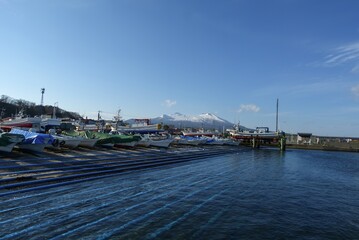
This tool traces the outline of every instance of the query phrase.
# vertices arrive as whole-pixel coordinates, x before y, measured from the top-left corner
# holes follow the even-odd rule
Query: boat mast
[[[52,118],[56,118],[56,105],[58,108],[58,102],[55,102],[53,106],[53,114]]]
[[[118,130],[119,123],[120,119],[120,115],[121,109],[118,109],[116,119],[116,130]]]
[[[276,110],[276,132],[278,132],[278,110],[279,100],[277,97]]]

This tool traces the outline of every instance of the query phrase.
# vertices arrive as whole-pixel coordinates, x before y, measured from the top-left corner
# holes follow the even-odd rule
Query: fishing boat
[[[21,142],[16,145],[16,147],[22,150],[30,151],[35,152],[43,152],[45,147],[55,147],[58,145],[58,141],[56,140],[49,134],[40,133],[28,131],[20,129],[13,128],[9,133],[18,134],[24,137],[24,141]]]
[[[138,141],[140,141],[141,138],[139,136],[122,133],[118,131],[112,131],[108,134],[111,135],[115,135],[113,136],[117,137],[116,142],[114,142],[114,146],[117,147],[134,147],[136,146]]]
[[[0,125],[2,129],[11,129],[15,127],[16,128],[26,129],[27,130],[31,128],[38,130],[40,129],[41,118],[39,117],[25,117],[20,116],[13,118],[9,118],[3,119],[3,120]]]
[[[10,129],[15,128],[24,130],[28,130],[32,129],[32,131],[44,133],[51,129],[59,128],[60,124],[61,124],[61,120],[56,118],[52,118],[51,116],[43,115],[39,117],[24,117],[21,113],[20,115],[14,118],[9,118],[5,119],[0,123],[0,127],[3,129],[12,130]]]
[[[226,139],[228,140],[224,142],[224,146],[225,145],[237,146],[241,144],[242,140],[236,139]]]
[[[137,136],[128,135],[120,134],[112,134],[99,132],[91,131],[85,131],[87,138],[94,138],[99,140],[96,143],[96,145],[100,146],[111,147],[118,145],[122,143],[127,143],[135,141],[139,141],[141,139]]]
[[[61,123],[61,119],[56,118],[48,116],[43,116],[41,117],[40,128],[40,132],[44,133],[49,131],[51,129],[55,129],[60,128]]]
[[[81,140],[78,146],[83,147],[89,148],[93,148],[96,144],[98,140],[99,139],[93,138],[88,138],[85,133],[86,132],[76,131],[62,131],[61,134],[63,135],[75,137]]]
[[[139,137],[139,141],[137,142],[136,147],[138,146],[141,147],[149,147],[150,145],[150,139],[145,137],[143,134],[137,134],[139,133],[135,134],[134,135],[134,136],[138,136]]]
[[[164,148],[168,148],[169,146],[174,140],[173,138],[167,135],[151,134],[144,134],[142,138],[143,141],[147,141],[150,147],[151,146]]]
[[[0,151],[5,152],[11,152],[16,144],[21,143],[25,139],[23,135],[19,134],[3,132],[4,131],[0,130]]]
[[[192,129],[188,129],[183,131],[182,130],[182,134],[185,136],[189,136],[193,137],[198,136],[206,136],[211,137],[219,134],[217,133],[219,132],[207,131],[203,130],[205,129],[200,129],[197,131],[193,131]]]
[[[212,138],[207,138],[207,140],[206,144],[209,145],[224,145],[224,144],[227,140],[227,139],[215,137],[210,137]]]
[[[200,144],[203,144],[207,142],[207,139],[203,137],[193,136],[178,136],[174,138],[174,143],[182,145],[189,145],[196,146]]]
[[[241,141],[239,140],[232,139],[228,138],[214,137],[210,138],[207,138],[207,140],[206,144],[211,145],[230,145],[237,146],[239,145]]]
[[[227,131],[233,139],[246,140],[255,138],[267,141],[271,141],[271,140],[280,138],[286,135],[283,131],[279,131],[278,128],[278,113],[279,99],[277,99],[276,106],[276,131],[269,131],[269,127],[258,127],[254,130],[247,129],[245,128],[241,128],[240,124],[235,125],[233,129],[227,129]]]
[[[227,130],[232,138],[237,139],[251,139],[255,137],[257,138],[264,139],[272,139],[280,137],[283,133],[281,132],[269,131],[269,128],[267,127],[258,127],[254,130],[245,130],[241,129],[238,127],[234,128],[236,129],[227,129]]]
[[[142,134],[149,134],[154,133],[163,132],[163,129],[161,129],[161,125],[159,124],[152,124],[150,123],[150,119],[135,119],[135,123],[132,124],[128,126],[117,126],[117,129],[114,130],[117,130],[123,133]]]
[[[95,146],[105,147],[109,147],[110,148],[114,147],[116,141],[116,137],[107,133],[103,133],[94,131],[90,131],[86,130],[88,131],[84,131],[86,137],[90,139],[97,139],[96,145]]]
[[[60,142],[59,147],[63,147],[73,149],[79,146],[81,139],[80,139],[76,137],[68,136],[60,134],[53,134],[52,136]]]

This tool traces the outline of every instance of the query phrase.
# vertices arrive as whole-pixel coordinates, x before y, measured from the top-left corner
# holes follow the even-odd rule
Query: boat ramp
[[[85,148],[81,148],[55,151],[47,151],[39,153],[26,153],[19,151],[14,151],[10,153],[2,153],[0,157],[0,196],[8,195],[40,189],[51,188],[90,180],[94,180],[117,175],[126,174],[136,171],[145,171],[146,169],[159,168],[167,165],[182,164],[192,161],[202,160],[211,157],[234,153],[238,151],[238,146],[227,146],[205,146],[191,147],[187,146],[167,148],[152,148],[118,149],[94,148],[90,150]]]

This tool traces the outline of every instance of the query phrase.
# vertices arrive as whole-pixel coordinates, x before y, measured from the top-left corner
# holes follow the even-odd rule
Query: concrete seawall
[[[298,149],[316,150],[335,151],[342,151],[355,152],[359,152],[359,142],[351,142],[347,143],[343,142],[325,142],[327,143],[319,144],[287,144],[287,148]]]
[[[287,143],[286,146],[287,149],[295,149],[312,150],[333,151],[357,152],[359,152],[359,142],[355,141],[357,142],[351,142],[347,143],[343,142],[326,142],[318,144],[305,144]],[[268,144],[264,143],[260,143],[260,147],[270,147],[279,148],[279,143],[270,143]],[[242,146],[253,147],[251,142],[246,142],[241,144]]]

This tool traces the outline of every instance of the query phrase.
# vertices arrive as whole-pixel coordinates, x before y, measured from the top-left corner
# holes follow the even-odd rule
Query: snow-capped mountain
[[[175,114],[167,115],[165,114],[159,117],[154,118],[150,119],[152,124],[157,124],[161,123],[165,125],[171,125],[178,128],[195,128],[216,129],[222,131],[223,128],[232,128],[234,124],[213,114],[209,113],[204,113],[197,116],[192,116],[186,115],[179,113],[173,113]],[[125,122],[132,123],[133,119],[130,119]]]

